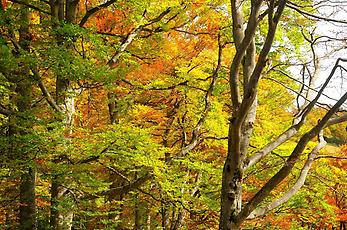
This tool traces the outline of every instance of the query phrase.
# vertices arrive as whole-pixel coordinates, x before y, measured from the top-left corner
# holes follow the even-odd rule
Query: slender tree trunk
[[[50,225],[52,229],[71,229],[72,225],[73,214],[72,207],[63,207],[58,204],[69,198],[69,192],[62,185],[62,176],[53,176],[51,186],[51,208]],[[66,128],[66,133],[71,133],[74,120],[74,115],[75,107],[74,109],[75,104],[73,95],[69,95],[70,87],[70,81],[61,77],[57,77],[56,86],[56,100],[57,104],[61,109],[64,113],[63,121],[62,121]]]
[[[240,128],[240,136],[234,136],[235,130],[239,128],[234,126],[234,122],[236,118],[236,114],[233,114],[233,118],[231,120],[229,125],[228,144],[228,155],[223,168],[222,177],[221,208],[220,223],[220,229],[226,230],[233,229],[239,229],[240,225],[237,221],[237,217],[241,210],[242,206],[242,183],[244,170],[243,167],[243,163],[247,155],[250,140],[253,130],[253,125],[256,115],[257,103],[255,99],[251,107],[250,111],[247,115],[243,124]],[[244,27],[244,20],[242,10],[242,1],[239,0],[231,1],[233,25],[233,37],[235,41],[235,47],[239,52],[241,48],[240,46],[245,36]],[[255,45],[254,38],[252,38],[242,62],[243,72],[243,92],[247,91],[249,79],[253,72],[255,65]],[[234,147],[236,142],[239,142],[240,153],[239,160],[235,157]],[[233,101],[237,107],[238,97]],[[234,110],[234,113],[239,111]]]
[[[169,219],[168,210],[166,206],[165,208],[165,203],[162,203],[161,206],[161,226],[163,230],[168,230],[169,228]]]
[[[140,230],[141,228],[141,214],[139,209],[138,202],[135,207],[134,214],[134,229],[136,230]]]
[[[109,113],[110,123],[113,124],[118,123],[119,119],[119,116],[117,112],[117,100],[115,94],[111,92],[108,92],[107,95],[108,99],[108,103]]]
[[[146,228],[147,230],[151,230],[151,212],[149,208],[147,209],[147,213]]]
[[[30,230],[35,229],[36,229],[36,206],[35,197],[36,173],[35,169],[31,168],[29,168],[27,173],[23,175],[22,175],[21,179],[20,192],[20,229]]]
[[[111,173],[109,177],[112,183],[109,187],[110,191],[113,191],[115,192],[110,192],[108,196],[108,199],[111,205],[109,212],[108,219],[112,221],[122,220],[121,219],[123,205],[119,204],[122,202],[123,198],[123,194],[118,194],[112,189],[122,187],[125,185],[125,180],[115,173]],[[117,227],[116,229],[122,229],[122,223],[120,223]],[[114,206],[114,201],[116,201],[116,206]]]
[[[50,218],[50,226],[52,230],[54,230],[58,229],[58,213],[59,215],[58,208],[58,192],[59,194],[58,189],[59,185],[56,178],[53,178],[52,181],[51,185],[51,189],[50,193],[51,195]]]
[[[135,200],[134,217],[134,229],[137,230],[141,230],[143,225],[143,217],[144,215],[142,207],[143,207],[143,203],[140,200],[138,196],[140,194],[135,194]]]
[[[19,214],[20,224],[19,228],[22,229],[29,230],[36,229],[36,206],[35,197],[36,175],[36,169],[33,167],[24,165],[25,169],[24,168],[25,173],[21,175],[20,184],[20,203]],[[19,75],[17,80],[16,93],[17,93],[16,100],[16,104],[18,108],[18,113],[24,113],[29,111],[32,97],[31,83],[28,76],[29,70],[25,64],[24,67],[20,68]],[[22,49],[27,52],[30,52],[29,43],[30,43],[29,20],[29,9],[23,7],[21,10],[21,25],[19,31],[19,43]],[[23,122],[23,119],[18,117],[17,120],[16,125],[23,126],[28,129],[26,122]],[[15,133],[22,135],[26,135],[26,130],[24,129],[19,131],[18,130],[14,130]],[[29,158],[28,153],[23,156],[26,161]]]
[[[176,215],[173,215],[172,219],[171,228],[169,229],[174,230],[179,230],[181,227],[183,223],[184,219],[184,210],[181,208],[179,208]]]
[[[5,218],[5,229],[8,230],[13,230],[14,228],[13,220],[12,220],[11,216],[12,210],[10,209],[6,211]]]

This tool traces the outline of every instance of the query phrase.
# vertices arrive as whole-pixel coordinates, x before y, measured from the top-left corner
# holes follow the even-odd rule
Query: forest
[[[332,229],[347,230],[347,24],[347,2],[340,0],[130,0],[1,0],[0,9],[0,229],[42,230],[125,229],[144,230],[214,229],[225,230],[252,229]]]

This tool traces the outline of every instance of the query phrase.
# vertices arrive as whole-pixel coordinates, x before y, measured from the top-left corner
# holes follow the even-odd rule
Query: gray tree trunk
[[[244,1],[240,0],[231,0],[231,7],[233,26],[233,36],[235,44],[236,52],[231,65],[229,79],[231,100],[233,109],[229,125],[228,142],[228,150],[222,174],[221,205],[219,229],[224,230],[239,229],[247,214],[243,209],[242,202],[242,184],[250,138],[253,132],[253,124],[255,119],[257,106],[257,89],[259,80],[266,62],[267,55],[271,48],[279,18],[283,11],[286,1],[280,1],[276,7],[274,1],[270,1],[268,17],[269,29],[264,45],[258,57],[256,59],[254,38],[259,21],[259,14],[263,1],[251,1],[250,14],[244,29],[243,6]],[[240,92],[241,85],[239,75],[243,74],[243,96]]]
[[[73,215],[73,208],[71,207],[63,209],[60,205],[65,199],[69,199],[70,192],[61,185],[63,178],[60,178],[60,176],[52,176],[51,193],[51,208],[50,225],[52,229],[62,229],[67,230],[71,229],[72,225]],[[73,92],[70,85],[70,80],[65,78],[64,76],[56,76],[56,103],[59,108],[63,114],[62,122],[64,123],[66,128],[66,132],[71,132],[74,120],[75,104]],[[77,7],[79,0],[50,0],[51,14],[53,23],[55,20],[64,21],[67,23],[75,23]],[[63,45],[62,38],[57,37],[57,41],[58,45]]]

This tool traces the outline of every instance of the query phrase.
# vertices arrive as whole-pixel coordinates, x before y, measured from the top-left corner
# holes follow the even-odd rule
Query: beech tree
[[[221,197],[220,229],[239,229],[242,223],[248,218],[252,218],[262,215],[285,202],[296,193],[303,184],[314,159],[319,151],[325,144],[322,135],[322,130],[326,127],[339,121],[345,121],[346,115],[336,118],[334,117],[347,98],[346,92],[309,131],[301,134],[295,147],[283,165],[250,200],[243,203],[242,196],[242,187],[245,171],[250,167],[263,159],[276,148],[296,135],[304,124],[307,117],[314,108],[323,92],[338,68],[343,68],[340,63],[347,61],[342,58],[338,58],[330,74],[326,78],[324,83],[315,96],[312,96],[311,90],[317,76],[312,75],[305,97],[305,103],[299,107],[292,124],[287,130],[254,153],[248,155],[248,150],[257,108],[257,98],[259,82],[266,67],[269,53],[273,45],[277,28],[281,22],[281,17],[286,6],[296,9],[297,5],[287,1],[250,1],[247,5],[249,9],[249,16],[245,20],[244,9],[245,1],[231,1],[233,28],[233,36],[235,44],[236,52],[231,64],[229,81],[230,85],[230,96],[232,103],[232,110],[229,127],[228,142],[228,151],[223,170],[222,190]],[[308,143],[317,135],[319,142],[310,153],[298,179],[294,185],[278,199],[263,206],[261,204],[278,185],[288,176],[303,153]],[[256,33],[263,18],[267,18],[266,24],[267,28],[265,39],[259,53],[256,53],[255,42]],[[319,61],[314,57],[314,62]],[[320,68],[316,64],[314,68]]]

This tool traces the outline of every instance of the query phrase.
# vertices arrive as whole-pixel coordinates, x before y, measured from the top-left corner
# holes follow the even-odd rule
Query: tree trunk
[[[116,221],[121,220],[122,211],[123,207],[120,203],[122,202],[123,198],[123,194],[120,194],[116,192],[115,188],[124,187],[125,183],[124,179],[119,176],[119,175],[115,173],[111,173],[110,176],[110,182],[112,182],[112,183],[109,187],[110,191],[111,191],[108,195],[108,199],[111,205],[109,212],[108,219],[112,221]],[[119,223],[121,224],[117,225],[117,229],[122,229],[122,223]],[[115,200],[116,202],[116,207],[113,206]]]
[[[221,202],[220,223],[219,230],[230,230],[239,229],[240,227],[237,221],[237,217],[241,210],[242,193],[242,173],[240,168],[238,172],[235,168],[231,157],[228,157],[226,161],[223,170],[222,179]]]
[[[37,229],[36,228],[36,208],[35,197],[36,173],[35,169],[29,167],[28,172],[21,177],[20,194],[20,229],[27,230]]]
[[[228,142],[228,151],[223,170],[222,179],[221,200],[220,223],[219,228],[224,230],[235,229],[239,229],[241,224],[248,215],[249,204],[246,209],[242,205],[242,186],[245,162],[247,158],[247,153],[249,145],[249,141],[253,131],[253,123],[255,119],[257,104],[257,96],[258,84],[263,70],[266,64],[267,56],[272,46],[277,25],[286,3],[286,0],[279,1],[277,6],[274,1],[270,1],[268,15],[269,19],[268,32],[262,49],[258,56],[255,55],[255,44],[254,39],[257,29],[259,21],[259,14],[263,1],[251,1],[250,13],[246,23],[244,22],[243,13],[243,5],[244,1],[238,0],[231,0],[231,7],[233,26],[233,35],[235,43],[236,53],[231,64],[229,78],[230,92],[230,96],[232,104],[232,114],[229,125]],[[240,92],[240,87],[241,63],[243,70],[243,96]],[[244,24],[248,25],[244,28]]]
[[[241,210],[242,206],[242,191],[243,167],[243,163],[248,151],[249,143],[253,130],[253,125],[256,115],[257,103],[255,99],[248,114],[247,114],[244,122],[240,128],[238,137],[234,135],[237,131],[234,130],[239,128],[234,126],[235,116],[238,111],[234,108],[234,113],[229,125],[228,144],[228,155],[224,165],[222,177],[221,206],[220,221],[220,229],[226,230],[233,229],[239,229],[240,225],[237,221],[237,217]],[[241,52],[241,45],[245,37],[244,20],[242,9],[242,1],[239,0],[231,1],[233,26],[233,37],[235,41],[235,47],[238,52]],[[243,90],[245,93],[248,89],[248,83],[255,67],[255,46],[254,37],[251,39],[242,62],[243,72]],[[232,93],[237,95],[232,95],[233,101],[233,106],[237,107],[239,102],[239,96],[237,96],[239,90],[237,86],[233,86]],[[239,153],[235,153],[235,143],[239,142]],[[235,154],[240,154],[236,158]],[[237,75],[235,80],[237,81],[238,77]]]
[[[147,209],[147,213],[146,228],[147,230],[151,230],[151,212],[149,208]]]
[[[52,229],[62,229],[66,230],[72,228],[73,212],[72,207],[63,207],[59,204],[66,199],[70,199],[70,192],[61,186],[64,176],[53,176],[51,186],[51,208],[50,225]],[[73,92],[70,85],[70,80],[64,76],[58,75],[56,78],[56,103],[63,113],[63,117],[62,121],[65,126],[67,133],[71,133],[74,120],[75,104]],[[74,24],[76,19],[76,11],[79,0],[50,0],[51,14],[54,25],[54,30],[58,25],[54,22],[56,20]],[[57,44],[62,46],[64,45],[62,37],[57,36]],[[72,47],[64,47],[68,49]]]
[[[72,228],[72,224],[73,216],[72,206],[69,207],[70,203],[63,199],[69,199],[68,193],[69,195],[69,193],[66,188],[61,187],[61,182],[59,181],[59,177],[55,177],[52,179],[51,190],[51,209],[50,222],[50,226],[52,230],[67,230]],[[64,205],[61,204],[64,203]]]
[[[163,230],[168,230],[169,228],[169,219],[167,207],[165,207],[165,203],[161,203],[161,226]]]
[[[143,207],[143,203],[141,203],[139,198],[138,195],[140,194],[135,194],[135,199],[134,216],[134,229],[136,230],[140,230],[142,229],[143,221],[143,214],[144,214],[141,208],[142,205]]]
[[[36,175],[36,170],[31,166],[24,166],[26,172],[21,176],[20,183],[20,207],[19,209],[20,229],[24,229],[29,230],[37,228],[36,223],[36,206],[35,197]],[[17,105],[19,113],[24,113],[29,111],[32,97],[31,83],[28,76],[29,70],[28,66],[24,65],[20,70],[15,83],[17,84],[16,89],[17,95],[15,99],[15,104]],[[19,30],[19,41],[20,47],[24,50],[28,52],[30,51],[29,45],[30,41],[29,22],[29,9],[23,7],[21,10],[21,15],[20,15],[22,23]],[[28,125],[24,123],[22,118],[18,117],[16,123],[16,125],[25,127],[21,130],[17,130],[14,128],[13,132],[17,134],[24,135],[26,134],[26,130]],[[30,159],[27,152],[23,157],[26,160]]]
[[[58,203],[57,201],[58,197],[58,186],[59,186],[56,179],[52,179],[51,188],[51,192],[50,190],[51,195],[50,218],[50,226],[52,230],[54,230],[58,229],[58,209],[57,211]]]
[[[184,219],[184,215],[185,213],[183,209],[181,208],[179,208],[177,212],[177,217],[173,216],[171,226],[172,224],[171,230],[179,230],[183,224]]]

